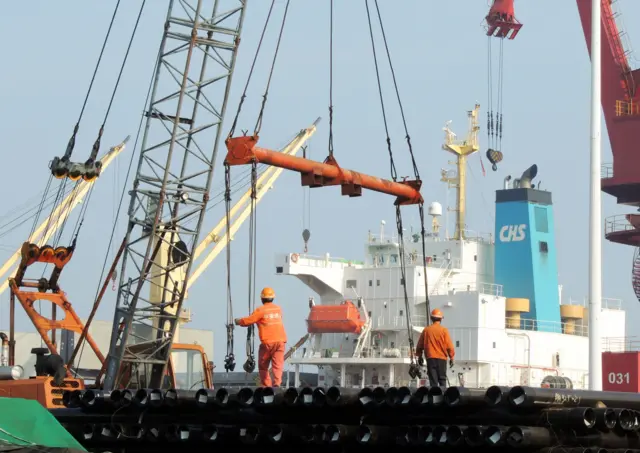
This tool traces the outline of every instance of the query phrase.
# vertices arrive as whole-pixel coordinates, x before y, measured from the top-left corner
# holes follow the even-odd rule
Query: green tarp
[[[28,400],[17,398],[0,398],[0,452],[7,451],[15,451],[19,448],[27,452],[31,448],[43,449],[38,447],[64,448],[79,452],[86,451],[60,424],[47,409],[34,400]]]

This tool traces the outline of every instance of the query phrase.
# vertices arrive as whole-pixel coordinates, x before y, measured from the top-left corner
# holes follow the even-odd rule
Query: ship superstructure
[[[406,285],[409,296],[409,325],[415,341],[427,322],[423,268],[426,261],[430,308],[440,308],[444,314],[444,325],[450,330],[456,350],[455,366],[448,371],[449,384],[476,387],[521,385],[588,388],[588,310],[585,305],[562,297],[562,288],[558,281],[552,193],[535,187],[536,166],[529,167],[517,180],[508,176],[495,198],[496,224],[493,234],[471,233],[464,224],[465,159],[477,149],[477,109],[469,112],[469,135],[459,143],[447,126],[443,148],[457,155],[456,171],[443,173],[443,180],[457,189],[455,234],[451,237],[441,233],[438,219],[442,213],[442,205],[433,202],[428,209],[433,221],[426,248],[426,257],[422,255],[419,234],[405,238]],[[425,385],[424,379],[411,379],[408,373],[410,363],[409,332],[400,270],[398,237],[384,234],[383,221],[378,234],[369,232],[366,241],[364,262],[293,253],[276,257],[276,274],[295,276],[317,294],[309,300],[310,313],[307,320],[309,340],[289,358],[298,375],[300,365],[317,365],[320,370],[321,385],[337,385],[348,387]],[[625,315],[620,300],[602,299],[601,334],[603,338],[625,336]]]

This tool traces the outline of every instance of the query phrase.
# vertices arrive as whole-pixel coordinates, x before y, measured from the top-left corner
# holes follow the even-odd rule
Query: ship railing
[[[380,235],[368,232],[368,245],[398,245],[399,241],[397,233]],[[493,244],[494,242],[493,234],[469,229],[464,229],[463,232],[464,240],[474,242]],[[403,235],[405,245],[414,245],[422,243],[419,231],[418,233],[408,234]],[[452,240],[452,237],[447,237],[441,232],[436,236],[432,231],[426,234],[428,238],[441,238],[445,240]],[[417,241],[412,238],[416,235],[418,235]]]
[[[342,359],[353,358],[353,349],[324,348],[319,350],[315,350],[310,347],[302,347],[294,352],[290,358],[297,359]],[[405,345],[397,347],[363,347],[361,358],[374,358],[378,359],[387,358],[401,358],[403,359],[410,358],[410,350],[408,346]]]
[[[608,337],[602,338],[601,345],[602,343],[602,352],[640,352],[640,337],[636,336],[631,336],[629,337]]]
[[[473,242],[494,244],[493,233],[485,233],[473,230],[467,229],[463,229],[463,236],[465,241],[469,241]]]
[[[625,214],[620,214],[618,215],[610,216],[605,219],[605,235],[618,232],[627,231],[635,231],[636,227],[631,224]]]
[[[557,333],[569,335],[584,336],[588,336],[588,327],[585,325],[577,323],[537,320],[507,317],[505,320],[509,329],[529,331],[536,331],[550,333]],[[519,327],[509,327],[514,325],[519,325]]]
[[[630,101],[616,100],[616,116],[618,117],[633,116],[640,115],[640,103]]]
[[[328,254],[324,255],[296,254],[293,253],[285,256],[286,263],[293,262],[292,256],[295,255],[297,260],[296,264],[312,267],[324,268],[329,267],[336,267],[335,264],[339,267],[352,267],[356,265],[364,265],[364,261],[353,260],[349,260],[345,258],[337,257],[332,257]]]
[[[503,285],[493,283],[481,282],[473,282],[459,282],[453,283],[449,286],[444,294],[464,292],[477,292],[483,294],[497,296],[503,296]],[[436,294],[442,294],[441,292]]]
[[[613,163],[603,163],[601,166],[601,179],[606,179],[613,178],[614,174],[613,165]]]
[[[603,309],[614,310],[622,310],[622,299],[616,298],[601,298],[601,306]],[[562,305],[581,305],[587,307],[588,305],[588,301],[586,297],[581,300],[574,299],[569,297],[568,303]]]

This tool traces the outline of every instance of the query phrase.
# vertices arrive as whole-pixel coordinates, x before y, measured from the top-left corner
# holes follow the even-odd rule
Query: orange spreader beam
[[[421,180],[408,180],[400,182],[395,182],[367,175],[341,168],[333,157],[329,156],[324,163],[294,156],[283,154],[279,152],[257,147],[258,136],[241,136],[227,139],[226,144],[228,151],[224,164],[232,166],[249,164],[253,162],[260,163],[301,173],[302,186],[317,187],[341,185],[343,195],[352,197],[361,196],[363,188],[395,196],[395,205],[408,205],[424,203],[420,192]]]

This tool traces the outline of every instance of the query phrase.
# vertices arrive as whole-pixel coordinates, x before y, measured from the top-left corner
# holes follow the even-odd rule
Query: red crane
[[[601,174],[602,191],[615,197],[618,204],[640,207],[640,154],[639,150],[640,136],[640,101],[636,88],[640,80],[640,70],[631,68],[621,38],[623,34],[616,23],[616,18],[620,15],[613,10],[611,0],[602,0],[602,11],[601,16],[602,38],[601,58],[602,62],[602,106],[613,156],[613,164],[603,164]],[[640,214],[627,214],[607,218],[605,225],[605,237],[612,242],[640,247]],[[591,54],[591,19],[592,5],[590,0],[576,0],[588,49]],[[640,255],[636,249],[633,262],[632,279],[635,293],[640,301]]]

